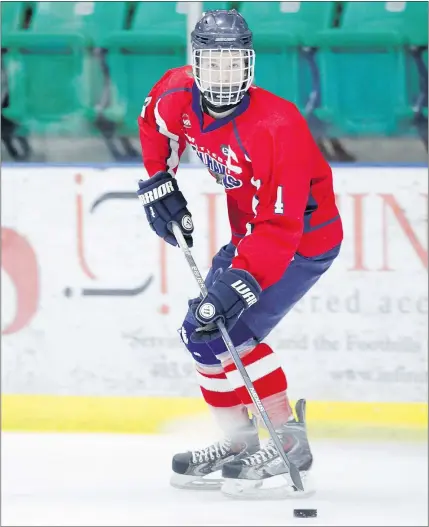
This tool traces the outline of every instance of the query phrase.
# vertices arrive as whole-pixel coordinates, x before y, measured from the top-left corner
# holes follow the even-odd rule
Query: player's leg
[[[226,440],[197,451],[176,454],[173,459],[173,475],[171,481],[172,485],[184,488],[194,487],[207,488],[211,481],[204,476],[214,473],[224,467],[222,476],[229,477],[230,472],[225,471],[229,463],[245,459],[260,451],[257,429],[249,420],[248,409],[256,416],[257,412],[253,407],[250,396],[245,387],[242,378],[231,359],[221,338],[206,344],[201,343],[195,344],[185,337],[183,341],[195,360],[198,381],[204,398],[224,433]],[[292,412],[287,395],[287,380],[279,359],[270,346],[264,343],[259,343],[250,330],[240,318],[230,332],[230,336],[243,362],[257,392],[275,428],[280,431],[284,425],[293,423]],[[190,334],[198,325],[189,312],[180,332],[182,337]],[[309,450],[300,454],[297,466],[303,470],[308,470],[312,460]],[[218,478],[210,488],[220,488],[222,480]],[[307,445],[306,436],[301,439],[301,445]],[[287,442],[286,435],[282,434],[282,439]],[[304,427],[300,423],[298,433]]]
[[[276,309],[275,315],[266,307],[267,301],[262,302],[262,309],[258,309],[255,317],[258,321],[258,328],[259,334],[241,317],[230,332],[230,336],[239,354],[248,370],[248,372],[273,424],[282,423],[288,420],[293,414],[286,395],[287,385],[287,380],[278,357],[269,345],[260,343],[263,337],[267,335],[280,319],[277,315],[278,311],[285,312],[287,297]],[[252,415],[257,415],[257,411],[251,406],[251,399],[222,339],[220,338],[207,344],[195,345],[187,337],[199,325],[189,310],[181,330],[182,339],[195,360],[204,398],[212,408],[214,403],[222,405],[222,399],[226,408],[221,422],[219,417],[222,412],[216,409],[215,414],[219,423],[224,430],[228,431],[228,422],[242,422],[232,410],[233,405],[242,408],[243,404],[252,410]],[[229,267],[235,252],[235,247],[231,243],[221,249],[214,258],[206,280],[208,287],[220,269],[224,270]],[[202,371],[203,367],[201,357],[205,353],[215,356],[217,370],[206,369]],[[229,381],[226,395],[212,392],[207,387],[216,385],[220,391],[221,377],[224,382]],[[253,311],[259,303],[247,311]],[[262,300],[266,294],[264,291],[261,295]],[[216,382],[211,381],[214,374]]]
[[[291,408],[287,392],[288,385],[286,376],[281,364],[279,357],[267,343],[256,343],[239,353],[243,363],[257,393],[291,461],[297,466],[303,479],[307,479],[308,471],[312,468],[313,458],[307,436],[305,417],[305,400],[301,399],[296,403],[295,418]],[[279,476],[280,481],[275,485],[286,486],[282,475],[287,472],[274,444],[270,439],[265,447],[261,447],[258,451],[238,459],[232,460],[224,465],[222,471],[222,477],[226,480],[222,490],[227,494],[234,495],[240,495],[244,492],[249,493],[252,489],[261,487],[264,479],[274,476]],[[232,387],[250,412],[258,418],[259,415],[245,386],[240,373],[237,369],[228,352],[218,355],[227,379]],[[265,426],[262,420],[258,424]]]
[[[229,433],[231,428],[238,424],[240,426],[248,424],[249,419],[247,410],[231,386],[223,370],[222,365],[216,355],[223,353],[225,349],[222,339],[206,344],[200,344],[192,343],[188,337],[198,326],[190,308],[179,331],[182,340],[195,361],[197,379],[204,399],[211,410],[214,417],[218,424],[225,433]],[[230,265],[235,252],[235,246],[231,244],[222,247],[212,260],[212,265],[205,280],[206,286],[209,287],[213,282],[219,270],[226,270]],[[241,343],[254,338],[247,326],[238,324],[231,333],[231,337],[238,347]]]
[[[194,359],[197,379],[202,395],[217,423],[223,432],[225,438],[203,449],[176,454],[172,462],[173,474],[171,480],[172,485],[181,488],[220,488],[222,479],[206,478],[220,472],[223,464],[227,461],[255,452],[260,448],[257,429],[249,417],[247,409],[229,382],[216,355],[225,351],[224,345],[221,339],[209,344],[200,344],[192,343],[187,337],[199,326],[189,310],[179,332],[182,340]],[[206,284],[210,285],[216,272],[220,268],[225,269],[230,265],[234,252],[234,246],[230,245],[222,248],[213,260],[212,266],[206,278]],[[237,324],[231,333],[231,337],[237,342],[253,339],[246,325]]]
[[[263,292],[258,303],[246,312],[240,318],[258,338],[264,338],[303,296],[307,293],[330,266],[338,254],[339,247],[323,255],[313,258],[305,258],[297,254],[289,266],[281,280]],[[276,395],[263,399],[270,374],[268,364],[262,367],[263,361],[269,362],[273,353],[266,344],[260,344],[241,358],[251,374],[253,365],[259,361],[260,375],[265,372],[257,381],[250,375],[256,390],[261,398],[291,461],[295,463],[304,479],[311,467],[313,460],[305,426],[305,400],[299,400],[296,405],[296,416],[294,417],[283,409],[288,405],[286,393],[279,390],[281,383],[280,378],[270,382],[278,387]],[[225,482],[222,490],[229,495],[256,495],[264,492],[259,487],[269,479],[270,487],[275,479],[284,487],[284,475],[287,471],[271,439],[265,447],[254,454],[239,460],[235,460],[225,465],[222,472]],[[226,354],[218,356],[228,379],[250,411],[254,411],[250,398],[239,374],[229,356]]]
[[[331,264],[337,254],[333,252],[317,259],[308,260],[297,255],[282,279],[276,284],[262,293],[259,302],[245,313],[253,314],[248,319],[243,315],[231,332],[230,336],[245,365],[257,392],[268,414],[284,443],[286,451],[292,439],[300,444],[300,448],[294,447],[290,449],[290,456],[296,456],[293,460],[302,471],[308,470],[311,466],[312,459],[306,436],[304,420],[305,410],[305,401],[297,402],[297,419],[294,421],[287,396],[287,381],[278,357],[268,345],[257,341],[265,337],[304,294],[308,291]],[[222,427],[228,429],[227,423],[242,423],[241,419],[245,414],[241,401],[256,415],[249,396],[239,373],[236,369],[221,339],[212,342],[197,349],[188,341],[187,337],[197,324],[189,312],[181,331],[183,340],[196,361],[199,372],[203,396],[211,407],[216,409],[215,413]],[[238,480],[248,480],[253,473],[243,469],[243,464],[236,458],[230,470],[224,469],[224,476]],[[279,466],[278,462],[272,458],[273,451],[261,452],[262,459],[266,459],[268,454],[275,465]],[[200,359],[207,354],[217,356],[218,360],[209,362]],[[221,400],[229,402],[222,410],[213,404],[221,406]],[[266,473],[267,477],[275,474]],[[226,268],[230,263],[224,262]],[[212,271],[217,270],[214,265]]]
[[[220,362],[216,357],[217,346],[222,343],[218,340],[214,342],[214,346],[202,343],[193,343],[184,336],[194,330],[198,325],[185,319],[180,333],[184,343],[194,358],[197,378],[203,397],[223,433],[223,438],[204,448],[176,454],[173,458],[172,467],[173,473],[170,481],[173,486],[181,488],[190,488],[213,489],[220,488],[222,481],[220,472],[224,463],[249,455],[258,451],[260,446],[257,428],[249,417],[248,411],[226,377]]]

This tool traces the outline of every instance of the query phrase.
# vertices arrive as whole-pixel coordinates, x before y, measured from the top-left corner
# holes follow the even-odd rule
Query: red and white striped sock
[[[249,424],[249,417],[247,409],[231,385],[224,372],[222,366],[207,366],[196,363],[196,369],[197,379],[204,399],[210,408],[220,428],[228,435],[238,428]]]
[[[267,344],[261,343],[240,353],[242,361],[258,395],[264,405],[270,419],[275,427],[287,422],[292,415],[292,410],[286,393],[287,387],[287,380],[278,357]],[[254,407],[250,395],[245,387],[241,376],[230,356],[225,353],[221,358],[223,369],[230,384],[235,390],[236,394],[252,413],[257,416],[258,412]]]

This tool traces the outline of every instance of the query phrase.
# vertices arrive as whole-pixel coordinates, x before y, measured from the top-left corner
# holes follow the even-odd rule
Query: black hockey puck
[[[300,518],[317,517],[317,509],[294,509],[294,516]]]

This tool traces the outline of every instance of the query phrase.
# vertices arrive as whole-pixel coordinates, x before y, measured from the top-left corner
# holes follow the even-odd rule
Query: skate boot
[[[238,430],[230,437],[226,437],[223,441],[216,442],[206,448],[177,454],[173,457],[172,466],[173,474],[170,481],[172,487],[190,489],[220,489],[224,480],[220,476],[220,471],[225,463],[230,461],[237,460],[250,455],[258,451],[260,446],[257,428],[253,421],[249,421],[249,425]]]
[[[292,419],[276,430],[290,461],[296,465],[300,472],[304,487],[304,492],[297,490],[291,480],[287,469],[271,438],[265,447],[248,456],[233,460],[223,466],[222,473],[225,481],[222,487],[222,492],[230,497],[243,498],[281,498],[289,496],[302,497],[312,494],[314,490],[312,486],[307,486],[305,482],[309,483],[308,473],[312,465],[313,459],[307,437],[305,418],[305,400],[301,399],[296,404],[296,413],[297,419]]]

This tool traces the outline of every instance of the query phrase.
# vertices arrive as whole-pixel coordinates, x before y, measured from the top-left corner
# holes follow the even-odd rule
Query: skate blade
[[[300,472],[304,487],[304,491],[297,490],[291,483],[289,476],[286,474],[274,476],[263,480],[255,480],[235,479],[225,478],[224,482],[221,488],[221,493],[229,498],[247,500],[278,500],[294,498],[295,499],[303,499],[314,495],[316,491],[310,475],[305,472]]]
[[[219,490],[224,482],[225,479],[213,478],[211,474],[204,476],[183,475],[181,474],[173,473],[170,479],[170,485],[178,489],[197,490],[209,491],[214,490]]]

